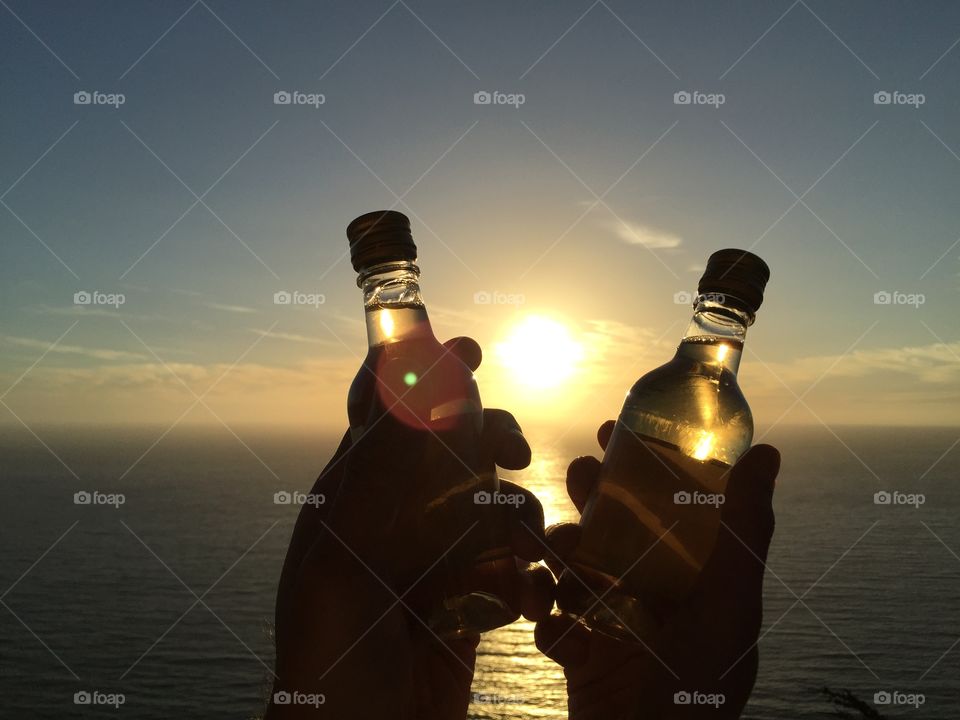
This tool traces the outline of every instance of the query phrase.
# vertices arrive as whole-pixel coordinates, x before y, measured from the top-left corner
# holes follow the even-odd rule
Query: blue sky
[[[440,335],[472,334],[490,349],[525,312],[555,316],[591,350],[574,389],[526,399],[521,413],[535,419],[574,414],[588,426],[616,412],[623,391],[641,371],[666,359],[689,314],[673,295],[693,288],[708,253],[725,246],[752,248],[772,266],[772,279],[740,373],[760,425],[781,422],[957,424],[960,348],[955,312],[960,274],[960,103],[960,9],[954,3],[860,2],[615,2],[465,3],[417,2],[313,3],[192,2],[34,3],[6,0],[0,10],[0,346],[6,422],[148,422],[199,421],[343,424],[345,390],[364,350],[359,296],[346,255],[345,225],[361,212],[393,206],[411,216],[421,256],[424,292]],[[277,306],[272,296],[282,289],[325,296],[320,307]],[[77,291],[124,294],[121,306],[74,304]],[[508,402],[493,367],[479,374],[488,403]],[[477,305],[476,292],[523,295],[523,305]],[[280,91],[324,95],[317,106],[273,103]],[[76,92],[123,94],[123,104],[74,104]],[[523,104],[475,104],[475,92],[523,95]],[[674,102],[683,91],[714,104]]]

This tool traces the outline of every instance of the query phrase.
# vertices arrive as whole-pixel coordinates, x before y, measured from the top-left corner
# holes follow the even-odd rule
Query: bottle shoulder
[[[720,363],[705,361],[678,353],[671,360],[641,376],[632,386],[630,393],[670,392],[671,393],[713,384],[722,392],[734,395],[743,395],[738,382],[737,373]]]
[[[650,371],[636,381],[625,399],[619,421],[635,434],[663,441],[698,459],[712,459],[731,464],[749,447],[753,433],[752,412],[738,384],[736,374],[725,367],[678,354],[670,361]]]

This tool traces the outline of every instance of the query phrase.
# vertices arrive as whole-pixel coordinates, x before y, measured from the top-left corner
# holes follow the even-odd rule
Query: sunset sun
[[[520,320],[510,328],[506,337],[494,346],[495,356],[505,375],[520,387],[535,390],[544,390],[559,386],[576,372],[583,355],[583,346],[574,339],[568,328],[560,322],[543,316],[529,315]]]

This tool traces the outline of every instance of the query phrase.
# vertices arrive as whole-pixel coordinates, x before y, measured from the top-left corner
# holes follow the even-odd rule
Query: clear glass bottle
[[[591,627],[627,640],[642,639],[654,632],[670,609],[690,592],[716,541],[728,470],[751,445],[753,430],[752,414],[736,378],[746,333],[760,305],[769,270],[761,258],[741,250],[722,250],[712,255],[699,286],[694,315],[672,360],[640,378],[629,391],[604,456],[600,478],[581,518],[581,539],[571,564],[577,578],[567,571],[561,579],[562,609],[582,617]],[[637,476],[637,467],[645,468],[643,477]]]
[[[423,506],[416,538],[412,540],[431,564],[443,555],[444,559],[431,575],[441,574],[442,601],[414,607],[433,631],[446,638],[487,631],[514,621],[519,615],[514,583],[515,567],[503,508],[477,502],[477,497],[490,497],[499,491],[499,481],[492,458],[484,457],[480,445],[483,415],[478,388],[471,369],[436,339],[421,297],[415,247],[406,215],[391,210],[366,214],[350,223],[351,257],[362,289],[368,339],[368,353],[348,393],[348,415],[352,436],[355,441],[386,412],[414,433],[419,459],[417,468],[404,468],[404,477],[416,477],[416,493]],[[409,581],[416,581],[428,567],[411,567]],[[413,605],[420,603],[419,593],[413,592]]]

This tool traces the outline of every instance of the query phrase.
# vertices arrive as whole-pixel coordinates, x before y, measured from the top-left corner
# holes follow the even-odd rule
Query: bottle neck
[[[753,315],[742,310],[702,296],[695,305],[695,312],[688,326],[678,349],[678,354],[709,364],[715,365],[734,374],[738,371],[747,330],[754,320]]]
[[[413,339],[434,337],[420,293],[418,265],[411,261],[399,261],[375,266],[361,271],[356,284],[362,289],[369,347]]]

